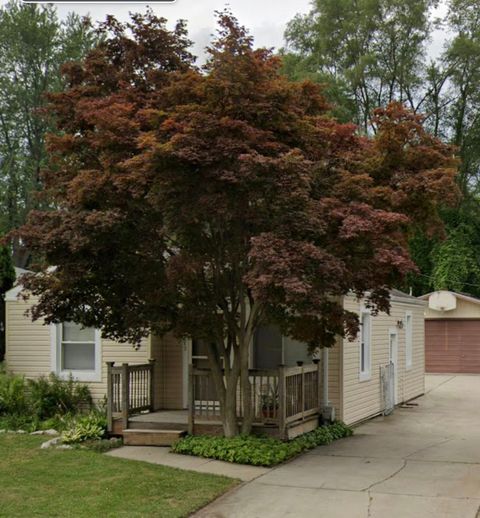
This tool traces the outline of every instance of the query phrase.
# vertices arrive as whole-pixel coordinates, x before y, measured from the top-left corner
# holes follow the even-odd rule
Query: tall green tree
[[[45,93],[61,90],[63,83],[59,70],[63,62],[80,59],[98,40],[87,20],[71,13],[63,23],[58,19],[55,8],[51,5],[42,6],[12,2],[0,9],[0,231],[7,231],[23,223],[27,212],[38,205],[36,194],[41,188],[40,172],[46,158],[44,135],[52,127],[41,112],[45,105]],[[17,241],[14,245],[14,254],[16,263],[23,266],[28,256]]]
[[[0,245],[0,361],[2,361],[4,357],[5,349],[5,309],[4,294],[11,288],[12,288],[16,277],[10,250],[8,247]]]
[[[373,110],[395,100],[403,102],[414,111],[419,110],[425,99],[425,72],[422,68],[432,24],[429,14],[432,7],[437,3],[433,0],[315,0],[310,12],[305,15],[298,15],[289,23],[286,31],[285,70],[292,78],[307,77],[327,83],[326,94],[332,93],[330,99],[336,103],[344,101],[343,107],[364,132],[375,131],[372,122]]]

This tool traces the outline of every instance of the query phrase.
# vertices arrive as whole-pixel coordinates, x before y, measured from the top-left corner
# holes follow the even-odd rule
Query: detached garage
[[[480,373],[480,299],[464,294],[448,291],[438,291],[420,297],[428,302],[425,312],[425,367],[427,373]]]

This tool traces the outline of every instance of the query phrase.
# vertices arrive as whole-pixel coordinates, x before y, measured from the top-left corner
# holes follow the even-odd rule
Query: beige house
[[[426,372],[437,373],[465,373],[476,374],[480,373],[480,299],[466,294],[444,290],[440,290],[425,295],[420,298],[426,301],[427,305],[425,313],[425,338]]]
[[[363,303],[350,296],[344,298],[345,308],[359,314],[362,329],[355,341],[339,339],[335,347],[322,351],[320,361],[313,362],[305,345],[282,336],[272,325],[259,328],[252,346],[251,358],[253,394],[258,424],[270,434],[270,425],[284,430],[280,435],[290,437],[316,427],[320,413],[330,418],[333,411],[337,419],[353,424],[384,412],[386,406],[384,381],[380,373],[391,361],[394,366],[390,371],[394,402],[399,404],[424,393],[424,302],[394,290],[391,296],[391,313],[372,316]],[[218,405],[206,374],[207,358],[201,344],[189,341],[182,342],[172,336],[150,336],[137,347],[104,339],[99,330],[82,328],[72,323],[45,325],[41,321],[33,322],[25,313],[36,301],[17,298],[20,290],[18,286],[6,293],[6,367],[8,371],[34,378],[53,372],[62,377],[71,376],[88,385],[97,402],[109,395],[111,418],[123,418],[123,430],[141,422],[147,426],[186,429],[187,421],[199,425],[218,421]],[[123,400],[130,400],[126,409]]]

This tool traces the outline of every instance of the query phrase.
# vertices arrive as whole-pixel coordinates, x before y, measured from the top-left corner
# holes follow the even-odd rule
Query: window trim
[[[51,346],[51,371],[53,372],[62,379],[69,379],[71,375],[74,380],[82,382],[102,382],[101,353],[101,332],[99,329],[95,329],[95,370],[76,370],[62,369],[61,364],[61,344],[60,340],[61,334],[60,326],[63,324],[50,324]]]
[[[360,321],[359,344],[359,382],[367,381],[371,380],[371,357],[372,329],[372,317],[371,313],[368,309],[362,308],[360,311]],[[366,353],[365,364],[365,370],[362,371],[362,349],[363,327],[362,321],[365,316],[368,316],[368,320],[369,324],[367,342],[368,347],[365,349]]]
[[[412,311],[406,311],[405,314],[405,366],[406,370],[412,369],[413,363],[413,316]],[[410,321],[410,325],[408,325],[408,321]]]

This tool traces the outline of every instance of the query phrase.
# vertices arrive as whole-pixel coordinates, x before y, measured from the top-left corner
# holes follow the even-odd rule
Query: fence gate
[[[394,369],[395,367],[393,362],[390,363],[380,368],[381,388],[383,399],[384,408],[383,413],[384,415],[388,415],[393,412],[395,404],[395,374]]]

